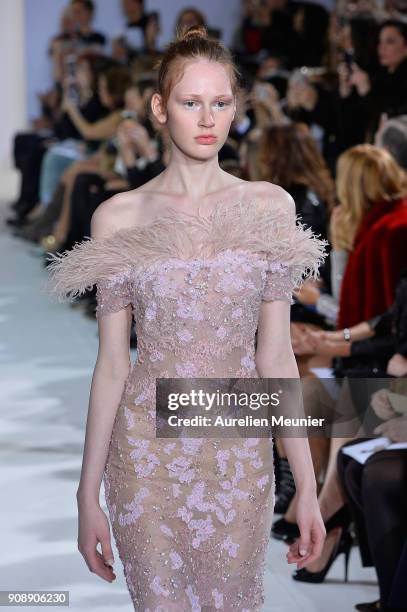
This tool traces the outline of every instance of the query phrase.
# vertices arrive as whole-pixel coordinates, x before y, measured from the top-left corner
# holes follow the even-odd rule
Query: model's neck
[[[182,160],[171,154],[170,160],[166,169],[162,174],[162,185],[168,193],[180,195],[181,199],[184,195],[186,204],[191,204],[191,208],[209,193],[222,188],[226,184],[225,177],[226,173],[220,168],[217,155],[206,161],[194,160],[190,158]]]

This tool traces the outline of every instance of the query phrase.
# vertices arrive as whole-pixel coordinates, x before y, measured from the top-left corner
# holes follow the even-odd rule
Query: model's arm
[[[316,483],[308,439],[304,438],[282,438],[281,440],[294,477],[298,497],[297,512],[297,522],[301,535],[300,540],[290,550],[287,556],[288,563],[297,563],[298,568],[304,567],[320,556],[325,536],[325,529],[318,505]],[[258,328],[258,335],[256,355],[256,368],[261,378],[299,378],[299,373],[291,343],[290,330],[290,302],[281,300],[262,302]],[[304,555],[299,551],[307,551]]]
[[[106,562],[113,561],[109,526],[106,515],[102,511],[99,504],[99,493],[106,462],[113,425],[131,363],[130,356],[130,347],[131,305],[127,307],[98,317],[99,335],[99,349],[92,379],[86,429],[82,469],[77,495],[79,518],[78,547],[90,570],[110,582],[116,578],[111,568],[106,567]],[[99,207],[92,217],[91,226],[92,238],[107,237],[114,229],[108,200]],[[97,542],[101,542],[102,554],[97,551]]]
[[[129,308],[103,316],[98,320],[99,330],[99,349],[92,379],[86,429],[84,453],[81,477],[77,494],[77,498],[87,498],[98,503],[101,483],[106,462],[108,449],[114,421],[119,403],[123,392],[125,381],[130,371],[129,341],[130,335],[131,313]]]

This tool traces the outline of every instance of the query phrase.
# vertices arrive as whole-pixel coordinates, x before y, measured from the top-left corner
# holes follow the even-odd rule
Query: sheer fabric
[[[240,204],[234,208],[222,209],[209,220],[165,216],[145,228],[132,228],[118,232],[110,239],[83,244],[52,264],[53,289],[60,295],[73,295],[93,280],[97,283],[98,319],[132,304],[138,342],[137,359],[126,382],[114,424],[104,476],[105,492],[112,527],[135,610],[147,612],[178,612],[182,610],[237,610],[244,612],[260,610],[264,600],[263,589],[264,563],[274,508],[273,440],[264,438],[238,439],[160,439],[155,437],[155,402],[156,378],[258,377],[255,362],[255,336],[262,301],[281,300],[292,302],[292,290],[304,271],[316,271],[323,257],[323,242],[273,209],[259,211]]]

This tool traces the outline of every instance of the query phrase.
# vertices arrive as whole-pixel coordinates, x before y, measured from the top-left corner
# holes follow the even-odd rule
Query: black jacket
[[[351,349],[351,356],[347,358],[335,358],[335,371],[338,376],[345,375],[352,376],[352,372],[361,371],[366,375],[385,377],[387,364],[391,357],[397,352],[407,358],[407,268],[402,274],[396,290],[395,300],[391,307],[383,313],[369,320],[370,327],[375,331],[375,336],[368,339],[352,342]]]

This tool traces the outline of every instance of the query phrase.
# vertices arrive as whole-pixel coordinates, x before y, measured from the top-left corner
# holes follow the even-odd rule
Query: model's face
[[[235,101],[227,68],[221,64],[202,59],[186,63],[182,79],[172,89],[168,100],[166,112],[157,116],[159,122],[167,127],[172,141],[183,153],[196,159],[207,159],[216,155],[226,141],[235,112]],[[153,95],[153,110],[154,108],[154,99],[158,94]],[[204,136],[211,137],[204,140]]]
[[[403,37],[397,29],[389,26],[382,29],[380,33],[378,52],[379,58],[381,65],[388,67],[386,68],[395,69],[407,56],[407,44]]]

